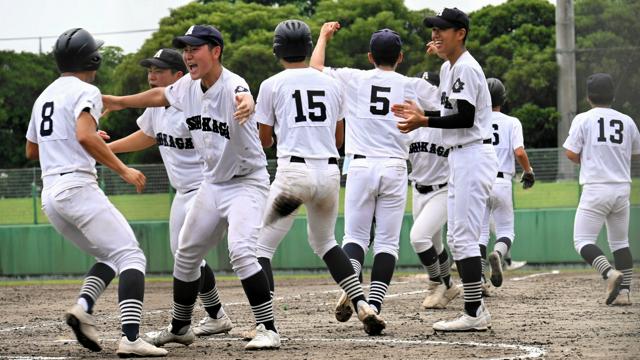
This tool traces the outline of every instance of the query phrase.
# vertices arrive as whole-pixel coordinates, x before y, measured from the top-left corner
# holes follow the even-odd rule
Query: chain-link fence
[[[147,220],[164,220],[168,219],[171,200],[173,195],[164,166],[161,164],[133,165],[147,176],[147,184],[143,194],[136,194],[134,187],[125,183],[119,176],[103,166],[98,166],[99,184],[112,201],[130,221]],[[517,184],[518,175],[514,184],[514,203],[516,208],[538,208],[575,207],[578,203],[580,191],[577,180],[578,170],[576,165],[573,177],[560,179],[558,175],[559,161],[565,161],[563,149],[551,148],[553,149],[528,149],[528,155],[536,175],[537,182],[533,188],[525,191]],[[0,224],[31,224],[46,223],[47,219],[40,210],[40,194],[42,186],[40,167],[0,170]],[[632,164],[632,177],[636,179],[632,189],[632,204],[640,204],[640,159],[635,158]],[[269,160],[268,171],[274,177],[276,165],[275,160]],[[409,195],[408,211],[411,206]]]

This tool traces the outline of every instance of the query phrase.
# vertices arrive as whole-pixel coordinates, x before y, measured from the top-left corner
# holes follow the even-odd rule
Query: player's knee
[[[342,243],[342,245],[343,249],[345,245],[350,243],[358,245],[365,253],[369,250],[370,239],[360,239],[350,238],[345,236]]]
[[[628,239],[623,239],[621,240],[609,240],[609,245],[611,252],[614,252],[621,249],[629,247],[629,243]]]
[[[247,279],[255,274],[262,269],[255,255],[254,256],[248,254],[243,256],[238,256],[231,259],[232,268],[237,277],[241,280]]]
[[[431,237],[419,236],[414,236],[413,231],[410,235],[410,242],[412,247],[416,253],[421,253],[427,250],[433,246],[433,243]]]
[[[195,256],[192,256],[178,250],[175,255],[174,264],[174,269],[173,273],[174,277],[181,281],[190,282],[194,281],[198,279],[200,275],[200,267],[202,264],[202,259]]]
[[[580,237],[576,236],[575,238],[574,236],[574,246],[575,250],[579,253],[581,253],[582,248],[587,245],[594,244],[595,244],[597,239],[594,237]]]
[[[257,246],[257,252],[256,250],[257,257],[267,258],[271,260],[272,259],[274,254],[275,254],[276,249],[265,245],[263,244],[258,243]]]
[[[119,252],[119,256],[117,256],[112,260],[119,273],[121,273],[128,269],[135,269],[145,273],[146,267],[146,258],[143,252],[140,248],[136,246],[129,249],[125,249]]]
[[[399,247],[394,244],[378,244],[374,242],[374,248],[373,246],[374,255],[376,255],[380,253],[386,253],[391,255],[395,257],[397,261],[399,254],[399,250],[398,252]]]
[[[326,253],[330,250],[338,245],[335,239],[329,239],[331,240],[321,241],[316,241],[318,240],[311,241],[310,239],[310,246],[311,246],[314,253],[321,258],[323,258]]]

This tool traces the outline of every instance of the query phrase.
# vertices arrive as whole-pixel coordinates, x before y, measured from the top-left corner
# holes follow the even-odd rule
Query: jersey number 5
[[[43,106],[41,114],[42,120],[40,127],[40,136],[44,137],[53,134],[53,121],[51,117],[53,114],[54,108],[54,104],[51,100],[50,102],[46,102]]]
[[[608,126],[614,128],[614,133],[609,136],[610,142],[616,144],[622,144],[623,140],[623,121],[615,119],[611,119]],[[598,142],[606,142],[607,140],[605,133],[605,129],[604,118],[599,118],[598,122],[599,126],[599,135],[597,139]]]
[[[325,97],[325,91],[321,90],[307,90],[307,97],[309,113],[308,112],[309,119],[313,122],[324,122],[327,118],[326,111],[326,107],[324,103],[319,101],[315,101],[314,97]],[[307,121],[307,117],[304,114],[303,108],[301,90],[297,90],[291,95],[295,100],[296,106],[296,110],[297,114],[295,118],[295,123]],[[319,109],[319,113],[316,112],[315,109]],[[312,112],[310,111],[315,110]]]
[[[390,107],[390,102],[388,98],[383,97],[378,93],[391,93],[391,87],[382,87],[373,85],[371,89],[371,95],[370,100],[371,104],[370,108],[370,112],[375,115],[388,115]],[[382,105],[379,109],[378,104]]]

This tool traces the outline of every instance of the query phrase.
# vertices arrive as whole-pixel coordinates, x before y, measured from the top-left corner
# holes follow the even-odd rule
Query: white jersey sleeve
[[[74,108],[74,113],[75,119],[78,119],[80,115],[85,109],[89,109],[89,112],[97,124],[98,124],[101,114],[103,106],[102,101],[102,96],[98,88],[94,86],[85,87],[85,91],[83,91],[76,104]]]
[[[428,111],[440,111],[440,95],[438,87],[431,84],[427,81],[421,78],[409,78],[409,81],[414,84],[414,90],[417,97],[417,102],[422,109]]]
[[[477,107],[478,101],[479,88],[482,84],[477,73],[474,71],[475,69],[469,66],[454,66],[452,69],[452,77],[454,81],[451,86],[451,91],[449,94],[449,100],[465,100],[475,107]]]
[[[192,85],[192,81],[189,74],[187,74],[180,79],[174,83],[165,88],[165,96],[170,105],[181,111],[185,111],[186,102],[186,98],[188,98],[190,90]]]
[[[583,118],[579,115],[575,117],[571,124],[568,136],[563,145],[564,148],[574,153],[581,154],[584,142],[583,130],[581,124]]]
[[[325,66],[322,72],[332,77],[337,80],[342,84],[347,84],[351,82],[356,75],[364,71],[356,69],[348,68],[334,68]]]
[[[515,150],[521,147],[524,148],[523,133],[521,122],[517,118],[513,117],[513,128],[511,133],[511,137],[512,149]]]
[[[256,110],[254,116],[257,122],[273,127],[275,123],[275,116],[273,99],[273,88],[272,86],[273,82],[268,79],[261,83],[257,99]]]
[[[154,129],[153,122],[153,112],[152,108],[147,108],[140,117],[139,116],[136,122],[141,131],[146,135],[150,137],[156,137],[156,133]]]
[[[640,155],[640,134],[637,127],[634,122],[633,124],[632,135],[632,154],[636,155]]]
[[[37,121],[35,117],[36,116],[36,112],[35,103],[31,114],[31,115],[26,135],[27,140],[28,140],[33,143],[38,143],[36,128],[36,121]]]

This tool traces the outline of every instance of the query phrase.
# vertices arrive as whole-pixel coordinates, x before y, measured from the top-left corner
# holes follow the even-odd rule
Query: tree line
[[[131,94],[147,89],[146,72],[139,64],[139,60],[152,56],[159,48],[170,47],[174,37],[183,34],[193,24],[211,24],[219,28],[225,37],[223,65],[246,79],[256,97],[261,81],[282,70],[272,53],[273,30],[280,21],[290,18],[298,18],[310,24],[315,40],[322,24],[327,21],[339,21],[343,27],[327,48],[327,66],[371,69],[367,56],[370,34],[381,28],[390,28],[398,32],[403,40],[404,59],[397,71],[410,77],[424,71],[439,71],[441,59],[426,56],[424,50],[431,31],[422,25],[422,18],[435,12],[430,9],[413,11],[406,8],[402,0],[365,0],[351,1],[317,0],[243,1],[201,0],[173,10],[168,17],[161,19],[158,30],[150,36],[136,53],[124,54],[120,48],[107,46],[103,48],[103,64],[97,75],[96,85],[106,94]],[[510,0],[500,5],[485,7],[470,14],[471,26],[467,47],[483,67],[486,76],[501,78],[508,91],[505,111],[522,120],[526,146],[533,148],[557,147],[556,128],[559,117],[557,110],[557,68],[555,53],[555,6],[546,0]],[[640,3],[636,0],[575,0],[578,108],[581,112],[588,108],[585,98],[585,78],[593,72],[610,72],[617,82],[617,96],[613,107],[628,114],[637,121],[640,117],[640,102],[637,92],[640,87],[640,27],[634,16],[640,12]],[[53,55],[0,51],[0,169],[30,165],[24,157],[24,141],[33,102],[42,90],[58,76]],[[135,120],[141,111],[127,110],[111,114],[101,122],[101,129],[108,131],[115,139],[137,130]],[[161,161],[158,152],[153,150],[123,156],[125,161],[133,163],[151,163]]]

